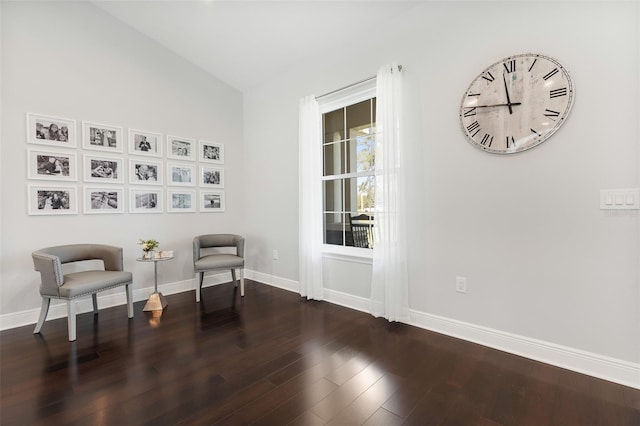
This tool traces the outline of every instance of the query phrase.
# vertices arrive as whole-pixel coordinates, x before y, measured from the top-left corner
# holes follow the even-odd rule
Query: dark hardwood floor
[[[640,391],[410,326],[390,323],[363,313],[324,302],[303,301],[296,294],[247,280],[245,297],[241,300],[230,284],[203,289],[203,303],[196,304],[193,291],[166,297],[169,304],[160,317],[142,311],[144,302],[135,303],[135,319],[128,321],[125,305],[100,311],[99,315],[85,314],[78,316],[76,343],[67,342],[66,318],[46,322],[40,335],[32,335],[33,325],[0,332],[1,356],[1,425],[43,424],[109,425],[172,424],[199,425],[213,424],[228,425],[362,425],[640,425]]]

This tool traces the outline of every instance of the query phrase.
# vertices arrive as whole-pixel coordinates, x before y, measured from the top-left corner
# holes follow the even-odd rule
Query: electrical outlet
[[[273,260],[278,260],[279,258],[279,254],[277,249],[274,249],[272,255]]]
[[[467,282],[466,277],[456,277],[456,292],[463,293],[467,293]]]

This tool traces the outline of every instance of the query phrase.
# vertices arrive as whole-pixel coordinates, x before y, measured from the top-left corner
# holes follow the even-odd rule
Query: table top
[[[136,258],[136,261],[143,262],[154,262],[171,260],[175,257],[172,256],[170,257],[162,257],[144,258]]]

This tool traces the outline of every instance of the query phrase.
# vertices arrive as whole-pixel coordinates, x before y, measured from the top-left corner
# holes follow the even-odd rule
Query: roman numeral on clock
[[[550,98],[554,98],[564,96],[568,95],[567,94],[567,88],[561,88],[559,89],[555,89],[550,91]]]
[[[532,72],[531,71],[536,63],[537,61],[537,57],[531,64],[528,70],[528,72]]]
[[[553,70],[546,74],[543,78],[545,81],[552,77],[554,75],[558,73],[558,68],[554,68]]]
[[[547,109],[545,109],[544,116],[549,118],[555,121],[556,118],[558,118],[560,113],[559,112]]]
[[[493,140],[493,136],[488,135],[490,134],[485,134],[482,139],[480,143],[484,146],[491,147],[492,142]]]
[[[467,125],[467,130],[471,135],[471,137],[474,137],[480,130],[480,126],[478,122],[476,121],[475,121],[468,126]]]
[[[514,137],[510,136],[512,137],[507,136],[506,139],[506,143],[507,149],[516,147],[516,143]]]
[[[490,82],[492,82],[496,79],[495,78],[491,73],[492,72],[487,72],[487,74],[482,76],[482,78]]]
[[[466,117],[475,116],[476,114],[476,107],[468,107],[468,109],[464,112],[463,116]]]
[[[516,60],[514,59],[507,62],[503,63],[503,65],[507,73],[511,73],[516,71]]]

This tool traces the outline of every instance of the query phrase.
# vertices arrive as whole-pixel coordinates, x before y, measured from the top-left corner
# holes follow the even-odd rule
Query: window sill
[[[373,262],[373,250],[371,249],[340,246],[327,244],[323,244],[323,257],[326,258],[351,262],[370,264]]]

